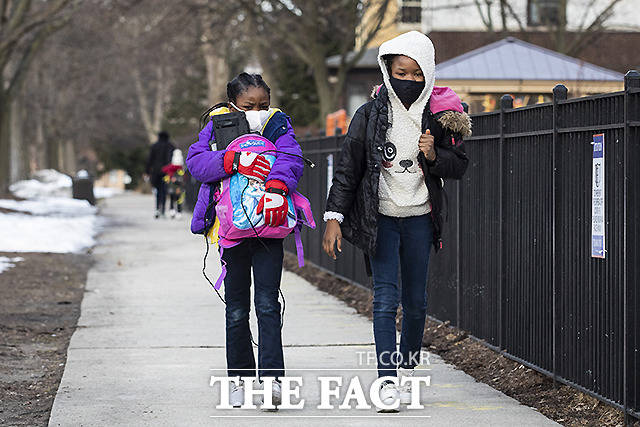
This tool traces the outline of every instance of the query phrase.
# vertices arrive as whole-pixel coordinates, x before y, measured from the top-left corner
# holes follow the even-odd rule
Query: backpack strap
[[[218,278],[215,283],[214,288],[217,290],[219,290],[225,278],[227,273],[227,269],[226,267],[227,263],[222,259],[224,248],[220,246],[219,254],[221,265],[221,272]]]
[[[294,228],[294,234],[297,254],[298,262],[298,266],[303,268],[304,264],[304,252],[303,245],[301,237],[301,230],[302,226],[301,224],[297,224]]]

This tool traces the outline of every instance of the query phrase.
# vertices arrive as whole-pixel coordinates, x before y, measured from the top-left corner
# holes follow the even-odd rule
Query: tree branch
[[[575,55],[580,52],[589,41],[593,39],[592,35],[602,31],[606,22],[611,16],[613,13],[613,8],[622,0],[611,0],[608,6],[602,10],[585,30],[578,33],[566,51],[567,54],[571,55]]]
[[[49,36],[65,26],[69,22],[69,18],[62,18],[52,22],[39,31],[26,49],[18,63],[9,84],[6,94],[10,97],[14,95],[16,91],[20,88],[27,74],[27,70],[34,57],[42,46],[44,42]]]
[[[485,16],[482,9],[482,5],[480,4],[480,0],[474,0],[474,2],[476,6],[479,13],[481,19],[486,28],[490,31],[493,32],[493,27],[491,19],[490,11],[489,6],[487,12],[487,17],[485,17]]]
[[[36,14],[26,22],[24,22],[26,14],[29,10],[24,7],[30,7],[31,0],[20,2],[19,9],[12,16],[7,27],[7,34],[1,34],[0,49],[0,53],[12,45],[18,43],[24,37],[29,34],[38,27],[43,25],[67,6],[73,0],[58,0],[53,4],[42,12]]]
[[[153,130],[153,126],[151,116],[149,110],[149,103],[142,84],[142,80],[138,69],[134,67],[132,73],[133,78],[136,92],[138,99],[138,104],[141,117],[145,130],[146,135],[147,133],[148,142],[153,142],[154,134]]]

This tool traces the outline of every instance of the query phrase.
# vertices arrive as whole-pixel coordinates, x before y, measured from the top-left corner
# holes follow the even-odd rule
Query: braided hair
[[[264,89],[270,96],[270,88],[263,79],[260,74],[252,74],[243,72],[227,83],[227,102],[222,102],[215,105],[204,112],[200,119],[200,127],[202,128],[206,122],[210,112],[220,107],[227,107],[229,106],[228,102],[236,102],[238,96],[246,91],[250,87],[256,87]]]

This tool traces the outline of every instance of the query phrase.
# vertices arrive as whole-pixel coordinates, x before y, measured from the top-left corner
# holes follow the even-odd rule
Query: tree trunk
[[[0,194],[4,193],[8,191],[10,172],[10,130],[11,116],[10,101],[0,92]]]
[[[75,148],[73,143],[70,139],[63,142],[63,148],[62,152],[63,156],[63,166],[62,170],[67,174],[73,176],[76,174],[76,161]]]
[[[35,122],[35,144],[32,145],[33,151],[32,166],[33,171],[46,168],[48,159],[47,146],[45,138],[44,111],[40,103],[37,103],[36,108],[36,113],[33,118]]]
[[[209,43],[205,43],[202,49],[205,62],[207,79],[207,95],[209,104],[212,106],[219,102],[226,100],[226,85],[228,78],[228,65],[224,57],[217,55],[215,47]]]
[[[270,50],[259,47],[253,51],[258,59],[260,66],[262,69],[262,76],[266,83],[271,87],[270,102],[272,107],[279,107],[279,94],[280,88],[275,86],[277,82],[276,75],[276,71],[277,63],[270,54]]]
[[[212,24],[215,20],[210,10],[207,7],[207,12],[201,14],[202,42],[201,48],[206,67],[207,87],[207,93],[208,101],[211,106],[226,99],[226,85],[229,75],[229,65],[225,58],[227,52],[221,52],[220,49],[224,42],[214,32]]]
[[[320,125],[324,125],[327,115],[335,111],[337,107],[337,96],[342,89],[333,87],[332,83],[329,82],[329,73],[324,62],[321,64],[315,64],[313,76],[319,100],[319,119]]]
[[[14,98],[10,104],[10,128],[9,132],[10,136],[9,143],[10,147],[9,168],[9,179],[10,183],[18,181],[26,177],[25,169],[26,153],[24,139],[24,133],[23,124],[24,126],[23,114],[24,110],[20,98]]]

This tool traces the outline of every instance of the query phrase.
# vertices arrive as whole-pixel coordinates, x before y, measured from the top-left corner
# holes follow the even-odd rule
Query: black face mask
[[[414,103],[418,98],[424,89],[425,85],[424,81],[419,82],[411,80],[403,80],[392,77],[389,77],[391,85],[394,91],[402,103],[407,107]]]

